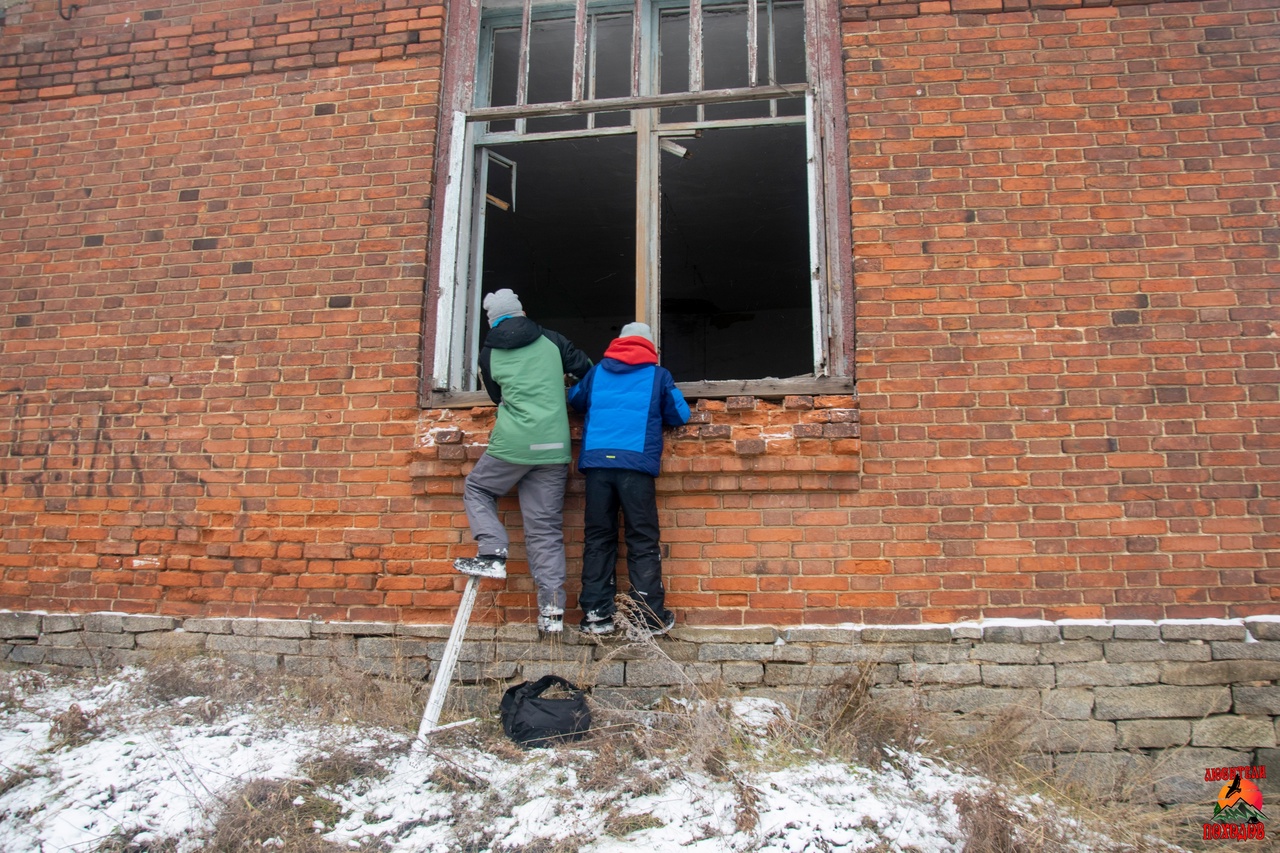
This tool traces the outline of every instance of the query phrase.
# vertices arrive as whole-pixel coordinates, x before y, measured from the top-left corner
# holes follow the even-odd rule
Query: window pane
[[[752,379],[810,374],[813,368],[808,242],[808,200],[804,129],[801,125],[707,130],[702,137],[677,140],[693,154],[688,160],[665,154],[661,157],[661,317],[663,362],[678,380]]]
[[[516,162],[516,210],[506,212],[491,204],[486,206],[482,286],[485,293],[509,286],[519,295],[528,315],[541,325],[566,335],[596,362],[623,324],[635,318],[635,136],[618,136],[514,143],[490,147],[493,151]],[[474,317],[472,329],[481,329],[481,317]]]
[[[744,6],[714,6],[703,9],[703,76],[705,89],[743,88],[749,86],[747,44],[747,12]]]
[[[803,3],[778,3],[774,5],[773,16],[776,83],[802,83],[806,81],[805,39],[803,9]]]
[[[571,101],[572,94],[575,24],[573,18],[563,19],[532,21],[530,35],[529,74],[527,102],[531,104]],[[582,115],[531,119],[527,123],[527,131],[532,133],[582,129],[587,128],[587,117]]]
[[[689,89],[689,17],[687,11],[663,12],[660,21],[660,43],[661,53],[659,67],[659,92],[663,94],[685,92]],[[661,121],[667,122],[693,121],[697,119],[696,107],[676,107],[661,109]]]
[[[594,98],[628,97],[631,93],[632,67],[632,20],[630,15],[601,17],[595,20],[595,59]]]

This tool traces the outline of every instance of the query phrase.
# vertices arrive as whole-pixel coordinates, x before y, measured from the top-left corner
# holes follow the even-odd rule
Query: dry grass
[[[203,853],[239,853],[246,850],[272,849],[286,853],[335,853],[349,848],[324,840],[319,833],[331,828],[342,815],[339,805],[316,794],[314,786],[301,781],[253,780],[228,798]]]

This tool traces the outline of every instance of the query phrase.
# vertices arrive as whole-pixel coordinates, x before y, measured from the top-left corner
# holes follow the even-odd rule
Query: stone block
[[[591,693],[591,704],[602,709],[625,710],[641,710],[651,708],[668,696],[669,692],[662,687],[646,688],[622,687],[600,687]]]
[[[332,635],[323,639],[313,639],[301,642],[301,653],[305,655],[327,657],[336,660],[355,656],[357,652],[356,638],[349,636]]]
[[[1114,639],[1119,640],[1151,641],[1160,640],[1160,627],[1152,623],[1141,623],[1133,624],[1119,623],[1114,626]]]
[[[1033,710],[1039,703],[1039,695],[1034,691],[984,687],[963,687],[952,689],[931,689],[923,693],[924,705],[929,711],[939,713],[993,714],[1011,706],[1022,706]]]
[[[361,637],[356,640],[356,654],[363,658],[385,658],[390,659],[428,657],[434,647],[437,658],[443,651],[444,643],[430,643],[424,639],[384,637]],[[478,653],[476,646],[464,643],[460,650],[460,660],[475,660]]]
[[[1247,643],[1210,642],[1213,660],[1280,660],[1280,642],[1266,641]]]
[[[230,634],[232,630],[232,620],[228,618],[188,618],[182,621],[182,629],[189,632],[208,634]]]
[[[1075,663],[1100,661],[1104,658],[1103,643],[1093,640],[1081,639],[1071,641],[1043,644],[1038,647],[1039,653],[1039,661],[1046,664]]]
[[[761,663],[753,662],[723,662],[721,666],[721,676],[725,683],[736,686],[760,684],[764,678],[764,667]]]
[[[810,688],[822,688],[847,678],[850,670],[846,667],[817,664],[809,665],[769,662],[764,665],[764,684],[772,686],[786,685],[791,686],[804,686]]]
[[[781,630],[780,635],[786,642],[841,644],[848,644],[860,641],[860,629],[849,627],[818,627],[798,627]]]
[[[1280,716],[1280,686],[1236,686],[1232,687],[1233,701],[1233,709],[1236,714],[1251,716],[1267,715],[1272,716]]]
[[[1110,624],[1064,623],[1059,626],[1062,633],[1062,638],[1067,641],[1076,640],[1088,640],[1103,641],[1113,639],[1114,635],[1114,628]]]
[[[1275,725],[1271,718],[1249,717],[1230,715],[1198,720],[1192,724],[1192,745],[1198,747],[1217,747],[1250,749],[1259,748],[1271,748],[1276,746],[1276,736]]]
[[[14,663],[36,665],[44,663],[48,647],[33,645],[20,645],[13,646],[8,656],[8,660]]]
[[[1202,644],[1150,642],[1142,641],[1113,641],[1103,645],[1106,660],[1111,663],[1126,663],[1160,661],[1210,661],[1210,647]]]
[[[537,643],[540,637],[536,624],[525,624],[505,624],[498,627],[494,633],[494,639],[500,642],[531,643]],[[566,630],[566,636],[576,636],[576,632]]]
[[[1103,800],[1128,799],[1144,800],[1151,795],[1151,773],[1154,762],[1145,755],[1123,752],[1087,753],[1058,753],[1054,758],[1054,773],[1065,779],[1078,783],[1092,794]]]
[[[1100,687],[1095,690],[1095,718],[1106,720],[1170,718],[1199,718],[1230,711],[1232,692],[1227,688],[1152,685],[1140,687]]]
[[[510,661],[489,663],[461,662],[457,664],[452,675],[453,680],[471,683],[500,680],[504,681],[514,679],[518,676],[519,668],[516,663]]]
[[[1265,682],[1280,679],[1280,662],[1245,660],[1230,660],[1196,663],[1169,663],[1160,665],[1162,683],[1190,686],[1203,685],[1224,685],[1245,682]]]
[[[1019,738],[1019,742],[1026,743],[1031,749],[1058,753],[1065,752],[1106,753],[1114,750],[1117,742],[1116,724],[1094,720],[1050,720],[1036,722]]]
[[[1257,640],[1280,640],[1280,621],[1273,617],[1263,617],[1259,618],[1248,618],[1244,620],[1247,631]]]
[[[420,626],[416,625],[397,625],[393,623],[369,622],[332,623],[317,621],[312,621],[310,630],[313,636],[339,635],[354,636],[388,636],[394,634],[402,634],[410,636],[447,636],[451,626],[441,625]],[[431,633],[417,633],[420,629]],[[443,635],[439,634],[442,629]]]
[[[38,614],[14,612],[0,612],[0,637],[7,640],[20,639],[36,639],[40,634],[40,628],[41,618]]]
[[[290,674],[305,677],[321,677],[329,674],[334,668],[334,664],[329,659],[320,657],[287,655],[283,659],[283,670]]]
[[[1055,719],[1090,719],[1092,716],[1094,701],[1093,691],[1082,688],[1057,688],[1040,691],[1042,713]]]
[[[950,626],[952,634],[953,640],[965,640],[974,641],[982,639],[983,631],[981,625],[971,624],[958,624]]]
[[[124,615],[118,613],[98,612],[85,615],[83,623],[85,631],[99,633],[119,633],[124,630],[123,625]]]
[[[625,664],[625,679],[627,687],[643,687],[688,685],[691,681],[696,684],[708,683],[718,680],[722,675],[718,664],[687,664],[678,666],[668,662],[630,661]]]
[[[1220,623],[1207,621],[1175,622],[1162,623],[1159,627],[1162,639],[1166,641],[1183,641],[1190,640],[1213,641],[1245,641],[1248,631],[1242,623]]]
[[[729,644],[707,643],[698,645],[698,660],[705,662],[736,661],[777,661],[805,663],[811,661],[811,650],[807,647],[792,645],[760,644]]]
[[[271,655],[274,660],[275,655],[285,654],[300,655],[300,643],[295,640],[289,640],[250,636],[222,635],[209,635],[206,648],[212,652],[216,652],[230,659],[233,653],[239,653]]]
[[[1140,684],[1153,684],[1158,682],[1160,673],[1158,666],[1148,663],[1122,664],[1110,664],[1103,662],[1096,663],[1068,664],[1055,665],[1057,687],[1070,687],[1120,686]]]
[[[358,657],[342,663],[346,667],[367,675],[384,678],[419,680],[426,679],[431,670],[429,661],[424,658],[408,658]]]
[[[593,667],[587,678],[584,679],[584,686],[602,687],[616,687],[625,685],[625,665],[620,662],[613,662],[600,667]]]
[[[77,637],[86,648],[93,649],[103,648],[130,649],[134,648],[136,644],[136,635],[122,632],[97,632],[86,630],[76,635],[68,635]]]
[[[301,620],[254,619],[232,619],[232,634],[249,637],[270,637],[286,639],[308,639],[311,635],[311,622]]]
[[[1062,639],[1061,630],[1057,625],[1039,625],[1007,626],[998,625],[984,627],[983,634],[983,641],[990,643],[1017,643],[1022,644],[1055,643]]]
[[[84,617],[79,615],[65,614],[44,615],[41,620],[41,634],[46,635],[56,633],[79,631],[83,629]]]
[[[814,662],[831,664],[840,663],[910,663],[913,659],[913,647],[900,645],[857,645],[817,647],[814,651]]]
[[[968,658],[974,662],[1004,664],[1036,664],[1040,655],[1036,646],[1004,643],[995,643],[989,644],[984,643],[974,645],[968,652]]]
[[[122,620],[122,630],[133,633],[142,634],[162,631],[166,632],[175,630],[178,626],[178,620],[172,617],[147,615],[125,615]]]
[[[1267,767],[1280,767],[1280,749],[1264,749],[1257,749],[1254,754],[1254,764],[1258,766]]]
[[[200,651],[206,648],[207,635],[174,630],[173,632],[152,632],[136,635],[136,647],[140,649],[151,650]]]
[[[916,644],[921,643],[950,643],[952,638],[950,629],[946,627],[925,627],[889,627],[885,628],[875,627],[861,629],[861,642],[869,644],[881,644],[904,643]]]
[[[580,646],[572,647],[557,643],[547,642],[531,644],[504,643],[500,642],[492,646],[483,646],[488,650],[486,659],[525,661],[530,660],[545,660],[558,662],[563,665],[581,667],[594,659],[594,648],[589,646]],[[441,643],[432,643],[433,658],[442,652],[445,644]]]
[[[230,651],[219,654],[221,657],[236,666],[261,672],[277,672],[280,667],[278,655],[252,652]]]
[[[959,644],[947,644],[935,643],[933,644],[918,644],[911,647],[911,661],[916,663],[929,664],[970,663],[972,648],[969,643]]]
[[[1055,671],[1053,666],[1041,665],[1022,666],[1016,665],[985,664],[980,667],[982,684],[993,687],[1037,688],[1052,688],[1055,684]]]
[[[779,633],[772,627],[744,627],[740,628],[720,627],[701,627],[677,626],[667,635],[674,639],[694,643],[745,644],[772,644],[777,638]]]
[[[1188,744],[1191,738],[1191,721],[1178,719],[1117,721],[1118,746],[1122,749],[1157,748],[1179,747]]]
[[[1154,792],[1156,800],[1161,803],[1203,803],[1215,793],[1204,781],[1204,773],[1207,768],[1248,765],[1252,757],[1251,752],[1211,748],[1186,747],[1152,752],[1154,763],[1150,778],[1154,780]]]
[[[975,664],[901,664],[899,668],[899,678],[906,684],[976,684],[982,681],[982,667]]]

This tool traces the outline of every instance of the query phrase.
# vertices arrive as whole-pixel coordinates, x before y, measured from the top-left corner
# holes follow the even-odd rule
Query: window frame
[[[767,398],[801,394],[846,394],[853,391],[851,238],[844,91],[840,60],[839,15],[835,0],[804,0],[807,84],[759,84],[754,60],[748,64],[753,86],[743,89],[644,95],[657,50],[643,56],[638,39],[651,40],[658,9],[671,3],[633,0],[632,93],[630,97],[587,100],[591,76],[575,50],[571,102],[475,108],[475,92],[487,83],[479,61],[486,49],[482,43],[481,0],[449,6],[429,252],[423,318],[422,405],[429,407],[465,407],[490,404],[485,392],[464,390],[474,378],[469,371],[473,313],[479,311],[480,293],[470,272],[481,241],[472,239],[484,210],[483,187],[474,185],[480,128],[490,121],[582,113],[631,111],[631,123],[604,131],[637,136],[637,193],[657,193],[657,160],[660,139],[679,133],[677,125],[656,127],[660,107],[804,96],[810,206],[810,256],[819,262],[812,270],[814,375],[789,378],[683,382],[678,385],[689,399],[747,395]],[[660,225],[642,212],[637,223],[636,282],[637,315],[654,324],[658,317]],[[588,38],[587,0],[575,0],[575,42]],[[572,130],[561,134],[509,136],[505,141],[574,135]],[[694,70],[696,50],[690,50],[690,89],[700,85]],[[691,18],[702,6],[702,0],[689,0]],[[525,90],[524,74],[517,88]],[[521,57],[529,46],[522,41]],[[600,129],[581,132],[601,135]]]

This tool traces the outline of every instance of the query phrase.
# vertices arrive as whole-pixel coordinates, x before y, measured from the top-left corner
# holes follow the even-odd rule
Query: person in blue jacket
[[[689,421],[690,409],[669,372],[659,364],[650,326],[639,322],[627,324],[605,351],[603,360],[569,391],[569,405],[586,415],[583,439],[578,464],[586,479],[584,548],[580,605],[584,615],[580,628],[586,634],[610,634],[614,629],[619,509],[625,524],[626,555],[632,598],[637,603],[651,634],[664,634],[674,626],[675,615],[665,607],[659,544],[660,535],[655,488],[663,446],[663,426],[678,426]]]

